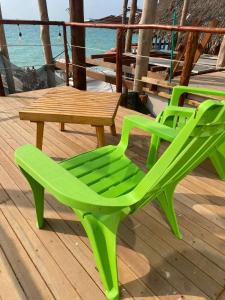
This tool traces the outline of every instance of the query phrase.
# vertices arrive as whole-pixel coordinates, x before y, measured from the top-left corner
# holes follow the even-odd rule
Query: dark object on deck
[[[147,101],[146,95],[139,95],[138,92],[129,92],[127,93],[123,93],[121,96],[121,101],[120,105],[133,110],[146,114],[150,114],[150,111],[146,108],[145,104]]]
[[[5,96],[5,92],[3,83],[1,73],[0,74],[0,96]]]

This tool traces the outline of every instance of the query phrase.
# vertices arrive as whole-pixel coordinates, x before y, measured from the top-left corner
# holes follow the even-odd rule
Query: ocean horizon
[[[8,47],[11,63],[12,63],[20,67],[33,67],[37,68],[41,67],[44,63],[44,58],[42,44],[40,38],[40,26],[36,25],[19,25],[21,26],[13,25],[5,25],[5,30]],[[116,30],[108,29],[90,28],[86,28],[86,56],[91,56],[89,55],[103,53],[116,46]],[[50,26],[50,34],[53,56],[53,57],[64,58],[63,33],[61,26]],[[70,28],[67,28],[67,32],[68,46],[69,51],[71,54]],[[21,32],[22,36],[20,38],[19,33]],[[135,34],[134,39],[135,41],[137,39]]]

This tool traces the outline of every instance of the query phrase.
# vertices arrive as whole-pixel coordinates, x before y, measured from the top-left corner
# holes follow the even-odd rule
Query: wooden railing
[[[107,24],[99,23],[101,24],[93,23],[80,23],[74,22],[52,21],[24,20],[17,20],[3,19],[5,20],[0,20],[0,24],[29,25],[47,25],[51,26],[56,25],[63,27],[63,33],[64,45],[66,70],[66,84],[69,85],[69,57],[67,45],[67,27],[75,27],[96,28],[115,29],[117,30],[116,47],[116,88],[117,92],[122,92],[123,79],[122,68],[122,59],[124,36],[124,31],[128,29],[148,29],[161,30],[183,32],[192,32],[221,34],[225,34],[225,28],[219,28],[192,26],[175,26],[171,25],[149,24],[137,24],[133,25],[125,24]],[[0,94],[4,96],[4,89],[3,85],[0,79]],[[72,63],[73,66],[73,60]]]

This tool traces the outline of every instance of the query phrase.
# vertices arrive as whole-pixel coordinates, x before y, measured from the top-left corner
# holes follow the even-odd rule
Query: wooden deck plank
[[[1,299],[4,298],[6,299],[9,295],[9,291],[11,291],[11,297],[16,300],[18,299],[22,300],[27,298],[26,297],[24,293],[11,268],[11,267],[8,262],[6,257],[3,252],[1,248],[0,249],[0,280],[1,284],[0,295]]]
[[[15,276],[21,288],[25,298],[32,299],[54,299],[53,295],[45,282],[39,272],[34,265],[30,257],[20,242],[13,229],[8,222],[3,213],[4,208],[3,205],[0,205],[0,241],[1,247],[5,254],[12,269],[13,277]],[[14,299],[14,295],[8,294],[3,295],[3,299]]]
[[[156,205],[149,205],[126,220],[120,229],[118,240],[118,262],[122,299],[159,299],[166,300],[189,299],[193,300],[200,299],[224,299],[225,263],[225,229],[223,201],[225,197],[225,183],[220,181],[214,176],[214,172],[207,162],[182,181],[176,191],[175,204],[184,238],[181,242],[175,239]],[[35,127],[29,122],[19,121],[18,112],[39,96],[47,92],[42,90],[24,93],[5,98],[0,98],[0,206],[0,229],[9,232],[10,239],[13,243],[10,252],[5,251],[9,244],[9,239],[0,240],[1,246],[8,264],[9,284],[17,284],[28,299],[34,299],[32,293],[32,283],[35,291],[39,286],[43,286],[39,299],[65,298],[84,299],[105,299],[102,292],[102,286],[94,262],[88,240],[81,226],[72,212],[48,195],[46,197],[46,215],[47,219],[45,230],[36,230],[35,225],[35,216],[30,189],[23,177],[15,166],[13,156],[15,148],[25,143],[34,143]],[[94,129],[89,126],[80,124],[66,124],[66,132],[60,132],[57,124],[46,124],[44,151],[57,160],[95,148],[96,144]],[[133,130],[128,154],[139,166],[144,167],[145,159],[149,142],[147,135],[137,130]],[[117,132],[120,132],[124,115],[137,113],[120,107],[116,119]],[[113,137],[107,127],[106,132],[106,142],[116,144],[120,136]],[[28,274],[33,274],[32,279],[20,272],[21,266],[25,267],[21,270],[28,270]],[[14,251],[18,251],[20,259],[17,263]],[[90,291],[86,291],[87,282],[90,287]],[[2,299],[7,299],[5,295],[0,294]]]

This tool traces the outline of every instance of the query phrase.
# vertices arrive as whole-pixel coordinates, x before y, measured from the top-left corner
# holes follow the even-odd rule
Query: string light
[[[60,26],[59,26],[58,39],[59,40],[63,39],[62,38],[62,35]]]
[[[19,35],[18,33],[19,37],[19,40],[22,40],[22,33],[20,27],[19,23],[18,25],[17,23],[18,29]]]

